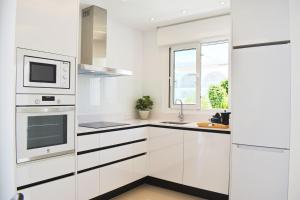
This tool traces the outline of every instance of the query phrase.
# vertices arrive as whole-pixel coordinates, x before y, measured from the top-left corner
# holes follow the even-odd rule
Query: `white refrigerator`
[[[288,195],[289,142],[290,128],[291,88],[290,43],[282,44],[278,44],[251,46],[234,49],[232,55],[232,144],[230,198],[232,200],[286,200]]]

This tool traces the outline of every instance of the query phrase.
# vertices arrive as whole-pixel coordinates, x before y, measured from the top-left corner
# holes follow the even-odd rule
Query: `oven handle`
[[[73,106],[65,106],[63,107],[17,107],[17,113],[43,113],[60,112],[71,111],[75,111],[75,107]]]

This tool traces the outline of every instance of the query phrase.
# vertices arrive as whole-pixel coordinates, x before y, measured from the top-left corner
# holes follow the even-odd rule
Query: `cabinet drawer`
[[[133,155],[135,155],[147,152],[147,141],[143,141],[145,142],[140,142],[132,144],[133,148],[132,146],[133,150]]]
[[[133,155],[133,148],[132,144],[130,145],[128,145],[112,148],[100,151],[100,164],[103,164],[115,161],[123,158],[128,157]]]
[[[17,166],[16,171],[16,175],[17,187],[18,187],[22,186],[41,181],[55,177],[61,176],[70,173],[75,172],[75,163],[76,165],[75,156],[73,155],[65,155],[67,156],[62,156],[45,159],[24,163]]]
[[[78,166],[78,170],[81,170],[89,168],[96,166],[98,166],[100,162],[100,153],[98,150],[97,152],[93,152],[85,154],[80,155],[79,154],[77,158]]]
[[[119,131],[109,132],[100,134],[100,147],[103,147],[118,144],[128,142],[135,140],[147,138],[147,129],[145,128],[133,128],[135,129],[131,129]]]
[[[87,150],[97,148],[99,147],[99,134],[91,134],[93,135],[79,136],[78,137],[78,152]]]
[[[111,165],[104,167],[100,169],[100,194],[103,194],[123,186],[132,182],[133,182],[134,178],[133,173],[133,164],[132,160],[128,160],[121,162]]]
[[[18,192],[23,194],[24,195],[24,199],[29,200],[74,200],[75,198],[75,176],[65,178],[61,179],[47,183],[39,185],[22,190],[18,191]]]
[[[78,191],[78,200],[88,200],[100,195],[100,185],[99,181],[100,177],[100,169],[96,169],[90,171],[78,174],[78,185],[77,183]]]

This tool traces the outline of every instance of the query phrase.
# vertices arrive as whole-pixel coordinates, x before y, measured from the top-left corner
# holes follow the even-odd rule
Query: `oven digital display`
[[[33,62],[30,62],[30,82],[34,82],[49,83],[56,83],[56,79],[57,67],[55,64],[49,64]]]

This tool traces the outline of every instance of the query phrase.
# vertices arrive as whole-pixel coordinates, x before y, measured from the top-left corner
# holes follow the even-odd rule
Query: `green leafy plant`
[[[228,80],[225,80],[220,83],[221,84],[215,85],[210,85],[208,95],[210,103],[212,107],[212,108],[216,108],[227,109],[228,107]]]
[[[148,111],[152,110],[153,104],[153,102],[151,98],[149,97],[151,96],[143,96],[143,97],[138,99],[136,103],[136,109],[142,111]]]
[[[227,96],[228,94],[228,80],[223,80],[220,84],[221,87],[225,89]]]

